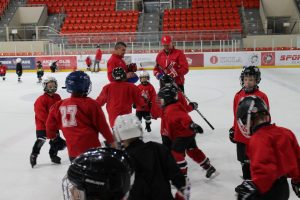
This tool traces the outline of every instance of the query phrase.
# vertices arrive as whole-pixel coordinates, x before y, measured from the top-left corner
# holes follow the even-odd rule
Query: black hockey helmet
[[[95,148],[87,151],[76,158],[71,165],[68,170],[67,175],[64,179],[63,185],[64,195],[69,194],[72,192],[74,193],[74,189],[76,190],[80,197],[85,197],[79,200],[101,199],[102,200],[119,200],[123,198],[129,191],[133,183],[134,174],[134,170],[129,158],[127,154],[123,151],[111,148]],[[73,191],[69,188],[73,187]]]
[[[270,115],[269,112],[268,108],[266,104],[263,100],[256,96],[248,96],[244,98],[239,102],[239,103],[236,115],[238,125],[241,131],[244,135],[245,136],[249,138],[251,136],[253,128],[256,128],[251,125],[251,121],[255,120],[258,115],[261,114]]]
[[[174,83],[174,78],[171,76],[167,74],[164,74],[160,79],[160,86],[161,88],[168,85],[173,85]]]
[[[166,85],[166,86],[161,88],[158,93],[158,97],[162,100],[161,103],[162,107],[164,107],[170,104],[174,103],[178,101],[178,90],[175,86],[171,85]]]
[[[119,81],[125,80],[127,79],[125,70],[121,67],[116,67],[118,68],[114,68],[112,72],[112,77],[113,75],[114,80]]]
[[[257,86],[260,82],[261,80],[261,73],[258,67],[256,66],[244,66],[240,76],[240,82],[242,87],[244,87],[244,77],[247,76],[254,76],[256,80],[256,81]]]

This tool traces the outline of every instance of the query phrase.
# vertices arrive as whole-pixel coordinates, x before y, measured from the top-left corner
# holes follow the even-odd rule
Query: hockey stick
[[[214,129],[214,127],[212,125],[205,117],[198,109],[195,109],[195,110],[203,119],[210,127],[213,131]],[[181,89],[182,88],[179,88],[175,82],[173,84],[183,95],[190,104],[191,102],[191,101],[184,93]],[[157,65],[158,67],[163,73],[164,74],[166,75],[165,71],[163,69],[160,65]]]

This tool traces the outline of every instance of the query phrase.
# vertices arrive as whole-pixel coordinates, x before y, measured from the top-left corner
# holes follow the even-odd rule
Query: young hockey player
[[[4,82],[6,78],[5,75],[6,77],[6,73],[7,67],[6,66],[1,63],[3,62],[0,62],[0,78],[1,76]]]
[[[44,71],[43,67],[41,63],[41,61],[37,61],[37,73],[38,83],[41,83],[42,82],[42,78],[44,75]]]
[[[129,200],[172,200],[174,199],[172,195],[170,181],[176,187],[178,191],[176,194],[176,200],[189,200],[190,186],[187,179],[185,177],[181,172],[170,152],[166,147],[161,144],[154,142],[143,142],[143,129],[140,120],[133,114],[127,114],[118,116],[115,123],[114,132],[115,137],[119,140],[132,160],[135,168],[135,178],[134,183],[129,195]]]
[[[102,134],[108,144],[115,146],[113,137],[110,129],[106,121],[105,116],[99,104],[94,99],[87,97],[91,89],[91,84],[90,77],[82,71],[74,71],[67,76],[65,83],[67,92],[71,93],[71,97],[60,101],[53,105],[51,109],[46,124],[47,132],[47,137],[53,140],[56,136],[56,130],[61,129],[66,140],[69,157],[71,161],[77,156],[91,148],[101,146],[98,136],[99,131]]]
[[[58,68],[57,63],[59,60],[52,62],[50,66],[50,69],[52,73],[54,73],[58,71]]]
[[[43,86],[44,94],[38,97],[34,104],[35,119],[36,129],[36,136],[37,138],[34,144],[30,157],[30,161],[32,168],[36,165],[36,161],[41,149],[44,144],[46,140],[46,122],[51,106],[57,102],[61,100],[60,95],[56,93],[57,89],[57,80],[53,77],[47,77],[43,82]],[[55,133],[57,137],[56,141],[49,141],[50,147],[49,153],[52,163],[60,164],[61,158],[57,156],[58,150],[62,150],[65,146],[65,143],[62,138],[61,139],[58,132],[56,128]],[[59,146],[55,144],[61,144]]]
[[[87,66],[87,71],[91,71],[90,66],[91,68],[92,62],[92,61],[90,57],[91,56],[87,56],[87,59],[86,57],[85,62]]]
[[[237,124],[236,117],[236,113],[238,105],[241,99],[247,96],[253,95],[258,96],[265,101],[267,106],[269,107],[269,102],[266,94],[259,90],[258,84],[260,83],[261,79],[261,74],[259,68],[255,66],[245,66],[242,71],[240,76],[240,80],[242,88],[239,92],[237,92],[234,98],[233,106],[234,118],[233,126],[229,131],[229,137],[231,141],[231,142],[236,143],[237,151],[237,160],[241,163],[243,176],[243,179],[249,179],[251,178],[250,173],[250,168],[249,160],[245,152],[246,146],[248,143],[249,139],[244,136],[240,131]]]
[[[249,139],[247,147],[247,154],[249,157],[250,163],[251,179],[244,180],[243,183],[235,188],[238,195],[238,200],[288,200],[289,196],[289,188],[287,178],[291,178],[292,187],[297,196],[300,197],[300,154],[299,145],[293,132],[286,128],[271,124],[271,118],[267,104],[261,98],[254,96],[247,96],[238,105],[236,116],[236,121],[242,134]]]
[[[204,169],[206,170],[206,177],[211,178],[213,174],[217,175],[216,170],[210,163],[209,159],[197,146],[195,138],[195,133],[203,133],[203,130],[198,124],[194,123],[184,107],[183,107],[182,103],[178,102],[178,92],[176,86],[166,86],[161,88],[158,94],[158,96],[161,102],[161,106],[163,107],[164,120],[164,124],[167,134],[171,141],[171,151],[175,159],[183,174],[187,174],[187,163],[185,159],[185,153],[190,157]]]
[[[140,80],[140,85],[139,83],[138,87],[141,91],[141,95],[143,98],[145,102],[145,106],[143,107],[140,106],[136,107],[136,115],[142,122],[142,118],[146,119],[145,120],[145,125],[146,123],[145,130],[146,128],[147,132],[151,132],[151,116],[150,112],[152,104],[154,104],[156,101],[156,92],[153,86],[150,82],[150,77],[148,72],[144,71],[142,71],[139,76]]]
[[[171,150],[172,142],[165,127],[165,115],[160,105],[159,106],[159,102],[156,102],[158,103],[154,105],[151,111],[152,115],[155,117],[153,118],[160,117],[161,119],[161,127],[160,131],[162,139],[163,144],[170,150]],[[188,112],[190,112],[197,109],[198,108],[198,104],[196,102],[192,102],[188,103],[184,96],[184,94],[180,91],[178,91],[178,102],[180,102],[186,110]],[[162,76],[160,80],[160,88],[162,88],[166,86],[176,86],[176,84],[173,77],[169,75],[166,74]]]
[[[77,157],[69,167],[67,174],[63,179],[63,190],[64,200],[125,200],[132,185],[134,178],[134,170],[130,159],[126,153],[120,150],[109,148],[98,148],[94,149],[91,149]]]
[[[21,82],[21,78],[23,71],[22,62],[21,58],[17,58],[16,61],[16,73],[18,76],[18,82]]]
[[[119,67],[113,69],[112,75],[115,81],[108,84],[103,87],[101,92],[97,98],[97,100],[102,107],[106,103],[106,107],[109,117],[109,122],[112,129],[114,125],[114,122],[118,115],[122,115],[132,113],[132,105],[134,104],[138,107],[144,107],[145,105],[144,100],[141,96],[141,92],[137,86],[131,83],[127,82],[126,74],[123,68]]]

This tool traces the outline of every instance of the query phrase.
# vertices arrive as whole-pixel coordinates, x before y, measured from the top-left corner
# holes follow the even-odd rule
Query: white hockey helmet
[[[16,63],[21,63],[22,61],[22,59],[21,58],[17,58],[16,61]]]
[[[57,90],[58,85],[57,82],[56,78],[52,77],[46,77],[43,81],[42,85],[45,92],[50,93],[55,93]],[[55,87],[51,88],[48,88],[47,85],[49,82],[53,82],[55,83]]]
[[[149,81],[150,77],[150,76],[148,72],[147,71],[143,71],[139,74],[139,78],[146,77]]]
[[[140,82],[143,84],[147,84],[149,82],[150,78],[150,76],[148,72],[146,71],[142,71],[139,75]],[[146,78],[146,82],[144,79],[142,82],[142,78]]]
[[[141,121],[137,118],[135,114],[131,113],[132,114],[127,114],[118,116],[115,122],[114,129],[114,133],[118,141],[121,141],[133,138],[142,137],[143,133],[142,124],[141,126]]]

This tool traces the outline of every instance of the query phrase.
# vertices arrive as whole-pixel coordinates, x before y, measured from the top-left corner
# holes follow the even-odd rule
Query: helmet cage
[[[57,91],[58,83],[57,85],[57,80],[53,77],[49,77],[45,79],[44,80],[42,84],[44,92],[52,94],[56,92]],[[55,84],[55,86],[51,88],[48,88],[48,83],[51,83],[49,82],[54,82]]]

